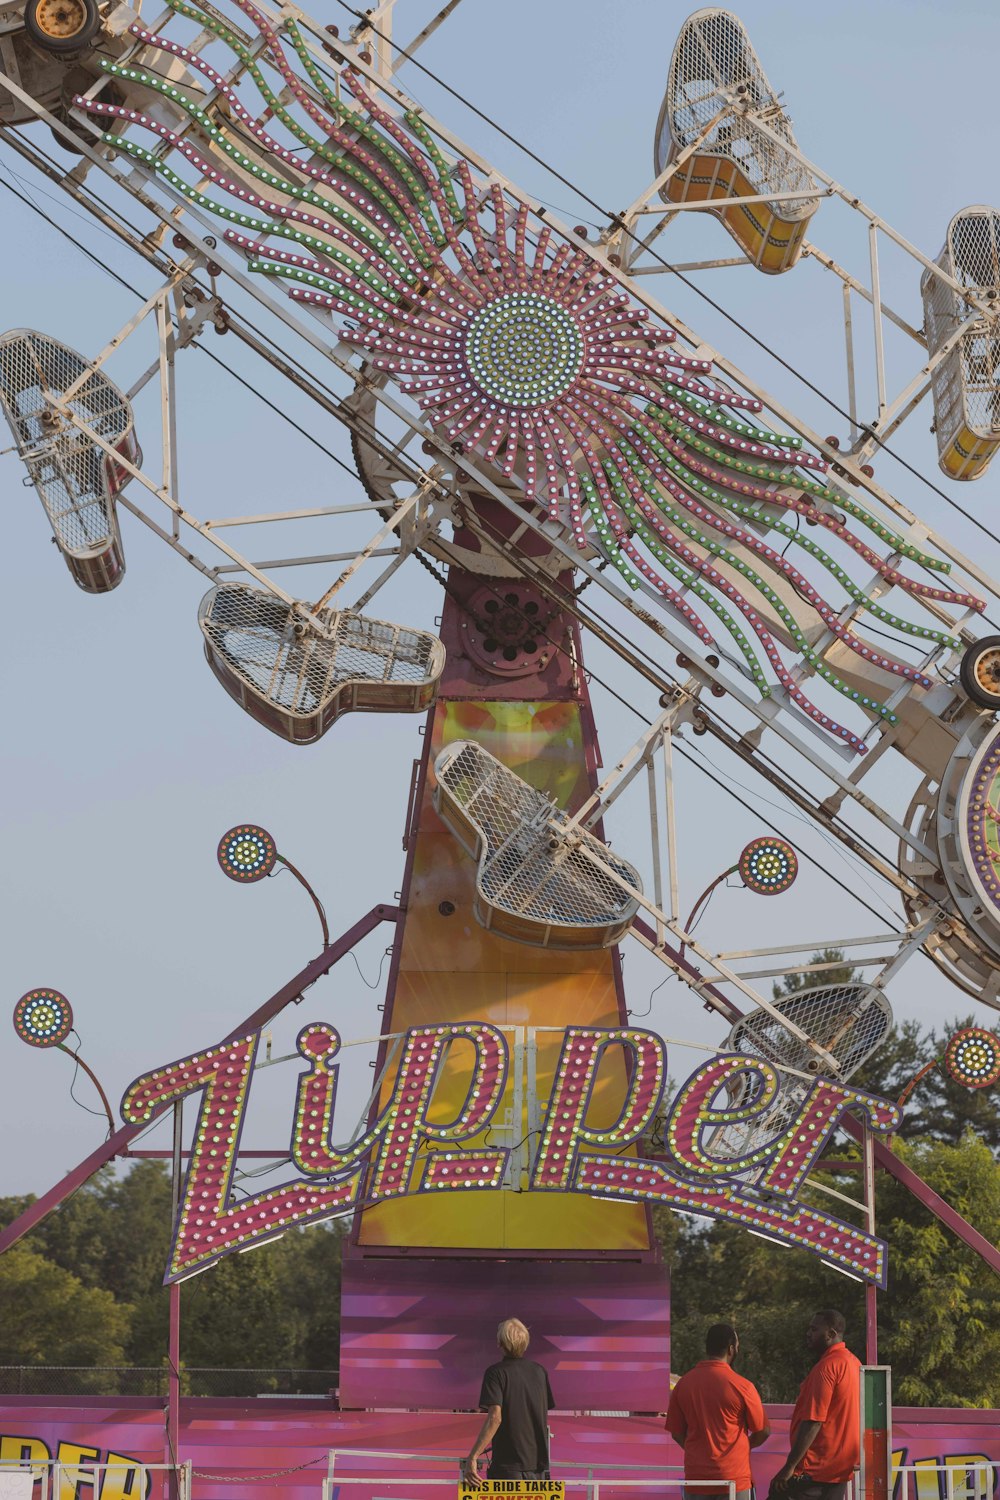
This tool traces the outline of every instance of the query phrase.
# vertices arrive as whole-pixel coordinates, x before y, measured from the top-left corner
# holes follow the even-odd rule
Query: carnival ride
[[[97,10],[86,0],[21,0],[3,10],[0,141],[157,270],[163,284],[91,360],[44,333],[17,329],[0,340],[0,405],[74,579],[91,593],[116,587],[125,565],[117,511],[126,509],[211,583],[197,618],[211,670],[249,716],[293,744],[316,742],[346,710],[431,712],[406,821],[407,864],[400,905],[370,916],[396,922],[374,1112],[392,1099],[396,1037],[426,1023],[506,1026],[515,1057],[507,1113],[492,1138],[507,1151],[503,1191],[483,1196],[473,1222],[447,1193],[362,1208],[345,1268],[345,1399],[359,1406],[426,1392],[426,1362],[410,1357],[381,1308],[390,1285],[413,1293],[409,1331],[450,1328],[437,1293],[444,1277],[487,1315],[506,1295],[500,1266],[517,1261],[525,1305],[563,1317],[556,1293],[600,1267],[607,1305],[626,1288],[652,1310],[667,1306],[644,1206],[543,1195],[529,1177],[526,1141],[539,1138],[565,1028],[628,1024],[616,944],[628,933],[731,1026],[720,1046],[778,1070],[771,1112],[705,1134],[704,1156],[722,1172],[787,1127],[815,1079],[846,1080],[889,1031],[888,984],[921,951],[977,1003],[1000,1010],[1000,660],[1000,583],[875,479],[870,459],[930,393],[945,474],[980,477],[993,456],[1000,307],[996,211],[977,207],[956,214],[938,260],[926,256],[800,151],[786,113],[736,16],[699,10],[680,31],[656,133],[654,181],[595,237],[563,224],[407,95],[395,75],[455,6],[452,0],[406,49],[393,44],[387,0],[343,36],[290,4],[174,0],[148,25],[124,2]],[[226,528],[265,524],[289,538],[305,518],[337,524],[340,506],[198,518],[179,494],[175,363],[210,329],[228,334],[346,428],[377,529],[361,548],[303,558],[292,542],[267,566],[228,543]],[[675,839],[678,753],[688,735],[704,736],[842,846],[898,903],[898,918],[861,937],[826,931],[726,955],[699,940],[687,919],[683,854]],[[754,267],[777,275],[810,258],[839,280],[846,317],[849,437],[823,438],[654,298],[648,277],[678,269],[659,252],[660,235],[679,214],[714,213]],[[601,780],[583,652],[589,635],[660,696],[661,713]],[[431,569],[445,593],[438,634],[372,617],[370,604],[410,557]],[[868,285],[805,237],[826,203],[839,205],[867,242]],[[907,259],[925,302],[927,326],[918,330],[884,303],[878,253],[887,242]],[[630,789],[648,795],[649,848],[610,853],[602,820]],[[794,878],[789,844],[768,838],[735,866],[749,889],[774,896]],[[860,419],[852,298],[872,314],[876,415]],[[160,394],[160,466],[151,471],[135,443],[130,403],[147,386]],[[875,1160],[933,1198],[860,1124],[865,1188],[857,1207],[873,1229]],[[157,347],[144,375],[123,394],[104,371],[152,326]],[[886,331],[918,345],[918,369],[895,396],[887,389]],[[284,564],[330,566],[341,571],[310,598],[296,597],[273,576]],[[346,934],[250,1020],[280,1011],[357,939]],[[621,1056],[600,1071],[594,1109],[612,1118],[628,1072]],[[837,947],[865,981],[831,985],[809,952]],[[807,990],[778,1004],[751,981],[787,973],[809,975]],[[727,1081],[730,1112],[760,1101],[748,1068]],[[652,1378],[605,1358],[628,1406]],[[933,1209],[1000,1271],[998,1254],[937,1200]],[[50,161],[39,122],[80,159],[69,174]],[[465,1075],[443,1068],[441,1106],[459,1112]],[[55,1203],[60,1188],[0,1235],[2,1249]],[[351,1354],[351,1320],[385,1352]],[[79,1169],[129,1146],[128,1126]],[[449,931],[457,907],[474,912],[478,928]]]

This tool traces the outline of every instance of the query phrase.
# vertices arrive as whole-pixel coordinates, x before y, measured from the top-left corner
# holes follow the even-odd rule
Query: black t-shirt
[[[509,1466],[532,1472],[548,1469],[547,1412],[555,1406],[547,1374],[541,1365],[529,1359],[506,1356],[503,1360],[489,1367],[483,1377],[479,1403],[481,1410],[496,1405],[501,1408],[501,1421],[492,1443],[492,1466]]]

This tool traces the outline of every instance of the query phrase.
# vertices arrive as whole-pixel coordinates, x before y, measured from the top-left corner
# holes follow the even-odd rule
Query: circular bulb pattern
[[[47,988],[37,988],[20,997],[15,1007],[13,1017],[14,1028],[18,1036],[29,1045],[40,1048],[55,1047],[64,1041],[73,1028],[73,1015],[70,1003],[64,995],[57,991]]]
[[[766,836],[754,840],[745,847],[740,857],[737,868],[745,886],[756,894],[773,895],[784,893],[793,883],[798,873],[798,860],[794,849],[786,842],[779,838]]]
[[[537,406],[559,399],[570,389],[579,374],[585,351],[583,334],[574,314],[551,298],[525,292],[503,294],[482,308],[469,322],[464,353],[469,374],[482,393],[493,400],[515,406]]]
[[[954,1033],[947,1043],[943,1061],[945,1072],[955,1082],[968,1089],[979,1089],[989,1087],[1000,1081],[1000,1036],[983,1028],[969,1027]]]
[[[220,867],[229,878],[240,883],[253,883],[267,876],[274,867],[278,857],[275,841],[266,830],[256,825],[238,825],[227,831],[219,842],[217,856]]]

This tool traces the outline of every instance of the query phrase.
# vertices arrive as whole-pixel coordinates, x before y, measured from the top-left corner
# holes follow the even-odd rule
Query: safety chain
[[[243,1474],[236,1476],[223,1475],[209,1471],[192,1470],[192,1476],[211,1480],[222,1483],[238,1483],[264,1481],[274,1479],[298,1472],[321,1463],[327,1462],[327,1455],[325,1453],[314,1459],[295,1466],[261,1474]]]

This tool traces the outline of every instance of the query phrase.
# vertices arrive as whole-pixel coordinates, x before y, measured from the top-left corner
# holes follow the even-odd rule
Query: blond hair
[[[523,1357],[529,1345],[530,1337],[528,1330],[522,1322],[515,1318],[508,1318],[500,1323],[497,1330],[497,1342],[500,1348],[507,1354],[515,1358]]]

